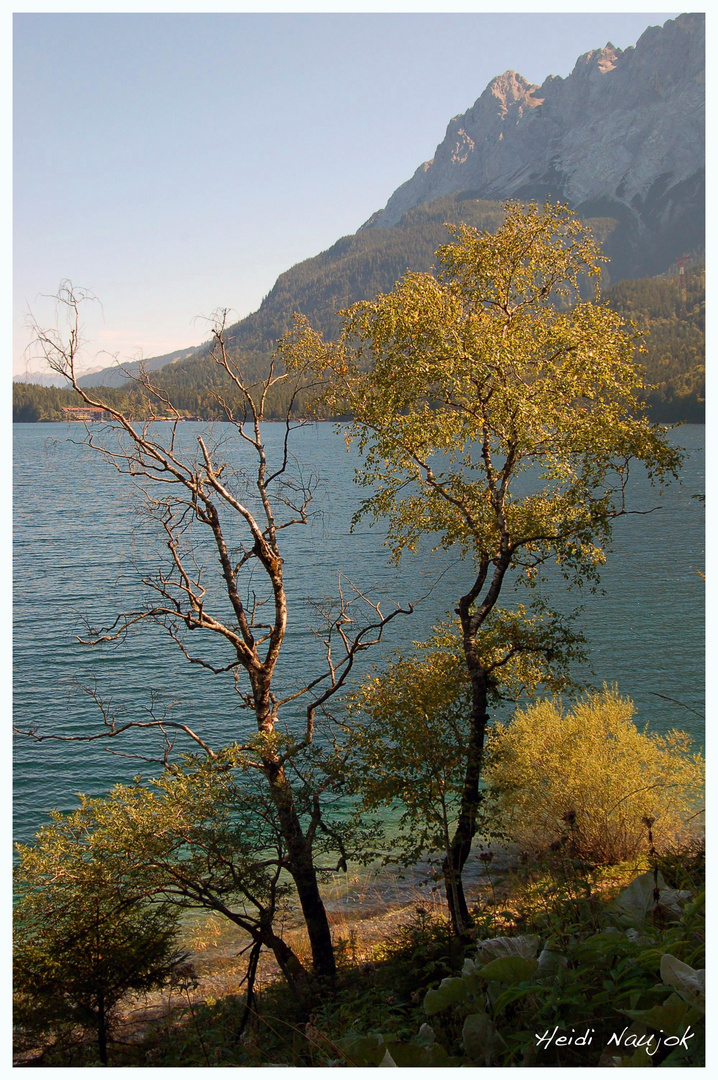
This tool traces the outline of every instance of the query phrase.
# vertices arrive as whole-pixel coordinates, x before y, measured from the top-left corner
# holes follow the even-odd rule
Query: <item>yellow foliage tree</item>
[[[492,803],[507,833],[524,849],[534,853],[560,842],[580,857],[607,865],[626,860],[646,850],[647,832],[646,819],[654,819],[653,832],[657,847],[669,847],[698,832],[704,779],[703,755],[692,750],[689,734],[673,730],[662,736],[641,729],[634,722],[634,704],[611,689],[598,693],[588,694],[567,710],[558,699],[539,701],[516,713],[511,723],[494,725],[488,741],[484,775]]]
[[[483,650],[508,582],[535,583],[546,565],[556,564],[569,582],[594,587],[610,547],[613,521],[628,512],[626,491],[632,467],[643,466],[651,480],[661,482],[677,474],[681,460],[663,430],[651,424],[640,401],[644,376],[635,361],[635,329],[595,297],[582,300],[586,282],[598,279],[603,258],[592,234],[566,206],[506,204],[502,226],[492,235],[463,225],[452,228],[454,241],[437,250],[437,274],[407,274],[391,293],[352,306],[343,315],[343,329],[336,342],[326,342],[299,316],[294,332],[281,341],[278,354],[291,369],[325,374],[329,384],[326,405],[336,415],[350,413],[349,434],[356,437],[363,460],[358,479],[370,491],[359,513],[388,521],[387,541],[397,559],[429,533],[438,547],[465,555],[466,580],[452,606],[460,621],[464,660],[471,690],[471,710],[459,811],[444,869],[453,927],[461,935],[472,923],[460,878],[477,831],[484,747],[497,668],[522,653],[538,655],[530,615],[525,634],[517,617],[500,658]],[[549,662],[555,645],[546,638],[539,648]],[[543,619],[559,617],[543,608]]]

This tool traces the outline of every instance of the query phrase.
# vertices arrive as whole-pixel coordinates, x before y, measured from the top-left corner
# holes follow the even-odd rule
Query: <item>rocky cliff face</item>
[[[704,212],[704,15],[688,14],[646,30],[635,47],[623,51],[610,44],[581,56],[568,79],[551,76],[540,86],[532,85],[512,70],[494,79],[469,111],[453,119],[432,161],[424,163],[391,197],[386,207],[366,224],[371,227],[390,227],[398,222],[406,211],[442,195],[464,192],[483,199],[561,199],[586,216],[614,217],[618,225],[606,246],[614,259],[614,278],[660,272],[678,254],[703,246]]]

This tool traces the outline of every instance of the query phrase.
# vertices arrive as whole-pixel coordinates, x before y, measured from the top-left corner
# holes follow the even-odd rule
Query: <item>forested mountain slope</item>
[[[655,278],[621,282],[605,291],[604,299],[644,332],[643,344],[646,351],[638,357],[646,370],[647,381],[654,386],[647,397],[654,418],[671,422],[681,421],[704,422],[705,278],[703,263],[687,267],[685,295],[676,272]],[[178,408],[187,415],[221,419],[222,412],[213,395],[213,388],[227,389],[218,369],[208,358],[187,361],[156,373],[154,378],[169,390]],[[73,391],[23,384],[14,384],[13,416],[16,421],[63,420],[62,407],[79,403]],[[234,347],[240,352],[248,351],[257,367],[263,367],[272,345],[272,331],[291,321],[291,303],[286,303],[279,292],[273,315],[265,314],[265,321],[242,331],[246,338],[234,333]],[[107,402],[123,407],[139,418],[147,414],[136,388],[127,385],[121,388],[97,387],[97,395]],[[325,305],[305,311],[315,324],[331,335],[338,327],[333,314],[336,294],[328,287]],[[350,244],[346,251],[346,288],[352,280],[353,249]],[[393,281],[383,287],[390,288]]]
[[[694,267],[687,267],[685,293],[681,288],[677,274],[633,281],[622,281],[608,291],[605,297],[614,309],[633,320],[646,335],[644,342],[646,353],[639,358],[645,367],[647,380],[656,387],[647,396],[654,419],[671,421],[703,422],[705,405],[705,267],[701,261]]]

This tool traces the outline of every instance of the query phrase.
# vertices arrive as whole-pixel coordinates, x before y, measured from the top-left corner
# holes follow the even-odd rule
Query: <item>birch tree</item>
[[[330,381],[322,408],[352,415],[351,432],[364,458],[356,479],[369,490],[359,513],[388,521],[388,543],[396,560],[428,536],[438,549],[458,551],[464,558],[467,585],[453,600],[460,624],[464,659],[471,687],[471,711],[459,813],[443,868],[453,927],[462,934],[471,922],[460,878],[476,831],[481,768],[492,690],[500,670],[521,654],[533,653],[550,660],[556,643],[549,632],[539,642],[531,631],[533,615],[510,622],[511,630],[498,652],[494,630],[507,580],[536,582],[547,565],[555,563],[570,583],[595,587],[611,541],[613,522],[632,511],[626,496],[632,467],[645,468],[651,481],[662,482],[677,473],[681,456],[669,445],[665,429],[650,424],[639,398],[644,379],[634,357],[637,336],[625,321],[594,296],[583,300],[580,293],[599,279],[602,255],[589,230],[565,206],[506,204],[503,224],[493,235],[465,225],[450,227],[454,240],[438,250],[438,273],[408,273],[391,292],[346,309],[338,340],[326,343],[300,316],[278,352],[295,371],[308,365]],[[559,616],[543,609],[543,630]]]

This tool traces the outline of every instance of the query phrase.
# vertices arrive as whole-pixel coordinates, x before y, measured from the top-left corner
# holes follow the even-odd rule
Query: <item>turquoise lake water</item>
[[[141,605],[145,591],[137,581],[165,560],[154,524],[143,515],[129,484],[83,445],[84,429],[80,424],[27,424],[14,427],[15,487],[14,518],[14,721],[19,729],[61,734],[93,734],[103,722],[86,688],[93,687],[119,719],[147,719],[147,709],[166,710],[219,746],[249,731],[250,717],[237,709],[231,677],[216,676],[188,663],[158,627],[144,626],[121,643],[90,647],[77,642],[87,620],[95,627]],[[656,493],[640,475],[632,481],[631,509],[656,511],[619,519],[599,595],[567,595],[561,578],[547,586],[552,601],[565,610],[584,605],[577,621],[589,638],[593,685],[615,684],[635,701],[638,721],[657,731],[683,727],[703,742],[704,662],[703,556],[704,426],[688,424],[670,435],[687,453],[681,480]],[[317,624],[313,604],[335,597],[340,573],[389,611],[394,603],[423,598],[412,616],[394,619],[380,648],[367,652],[364,673],[392,649],[429,635],[431,625],[445,616],[471,581],[471,569],[449,553],[431,553],[429,543],[395,567],[389,561],[381,526],[364,521],[351,533],[349,524],[363,492],[352,482],[357,459],[330,424],[300,428],[294,435],[293,452],[305,476],[316,475],[318,486],[310,525],[283,534],[291,622],[278,673],[278,688],[287,692],[309,673],[322,671],[323,646],[311,630]],[[37,742],[18,737],[15,750],[15,833],[26,841],[43,822],[49,809],[73,809],[76,791],[95,796],[151,767],[127,755],[155,753],[135,737],[122,742]],[[179,437],[188,447],[210,425],[183,424]],[[267,446],[278,454],[282,435],[281,425],[265,425]],[[220,424],[211,427],[215,437],[228,438],[232,429]],[[285,714],[289,724],[302,722],[301,707]],[[237,449],[228,442],[227,454],[233,460]]]

